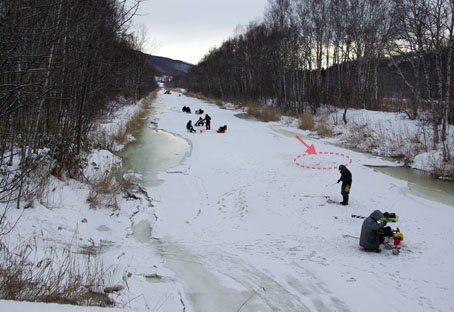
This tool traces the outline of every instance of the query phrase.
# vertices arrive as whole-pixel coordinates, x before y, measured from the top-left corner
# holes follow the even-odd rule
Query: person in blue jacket
[[[352,180],[352,175],[350,171],[343,165],[340,165],[338,169],[340,170],[341,176],[337,182],[338,183],[342,180],[341,193],[343,197],[343,201],[339,203],[343,205],[348,205],[349,197],[349,193],[351,188]]]
[[[193,132],[195,132],[195,130],[192,125],[192,121],[190,119],[187,123],[186,127],[188,131],[192,133]]]

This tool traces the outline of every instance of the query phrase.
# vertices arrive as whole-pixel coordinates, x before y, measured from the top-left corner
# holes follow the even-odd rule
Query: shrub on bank
[[[305,112],[299,115],[299,128],[303,130],[313,130],[314,128],[314,121],[312,116],[313,115],[308,112]]]
[[[247,109],[248,114],[255,117],[260,120],[265,122],[274,121],[279,121],[282,115],[281,111],[277,108],[269,106],[264,106],[260,104],[257,100],[249,100],[244,105]]]
[[[104,269],[102,262],[96,257],[81,256],[73,245],[62,248],[50,245],[43,247],[37,246],[45,241],[43,237],[36,237],[29,241],[23,242],[15,246],[10,246],[4,238],[0,240],[0,299],[21,301],[44,302],[49,302],[65,304],[98,306],[107,307],[113,306],[114,302],[105,290],[114,287],[107,282],[110,278],[109,271]],[[123,286],[117,286],[116,289],[121,290]]]

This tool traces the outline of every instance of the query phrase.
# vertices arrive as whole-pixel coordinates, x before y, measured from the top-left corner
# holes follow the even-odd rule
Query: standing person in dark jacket
[[[377,210],[371,213],[369,217],[366,218],[363,222],[361,230],[359,245],[365,249],[365,250],[378,252],[380,251],[379,247],[380,241],[379,235],[381,230],[386,226],[387,222],[386,221],[378,222],[381,219],[385,217],[381,211]]]
[[[348,205],[349,197],[349,192],[351,188],[352,180],[352,175],[350,171],[343,165],[339,165],[339,170],[341,174],[341,176],[337,182],[338,183],[342,180],[341,193],[343,197],[343,201],[339,203],[343,205]]]
[[[211,123],[211,117],[207,114],[206,114],[204,119],[205,121],[206,126],[206,130],[210,130],[211,128],[210,121]]]

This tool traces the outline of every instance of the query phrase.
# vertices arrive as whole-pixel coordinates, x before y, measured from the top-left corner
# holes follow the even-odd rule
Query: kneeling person
[[[369,217],[366,218],[363,222],[361,230],[359,245],[365,249],[365,250],[378,252],[380,251],[379,247],[380,243],[380,233],[382,229],[386,226],[387,222],[385,221],[380,221],[380,219],[385,217],[381,211],[377,210],[371,213]]]

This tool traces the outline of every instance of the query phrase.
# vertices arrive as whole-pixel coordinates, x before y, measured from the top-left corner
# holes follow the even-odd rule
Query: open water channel
[[[187,157],[191,154],[192,147],[190,142],[179,136],[157,128],[152,118],[156,112],[156,108],[152,108],[149,116],[145,125],[140,131],[136,138],[136,141],[127,145],[121,154],[123,161],[122,166],[125,171],[132,171],[141,174],[143,184],[150,187],[158,185],[163,182],[156,177],[159,173],[176,166],[182,162]]]

